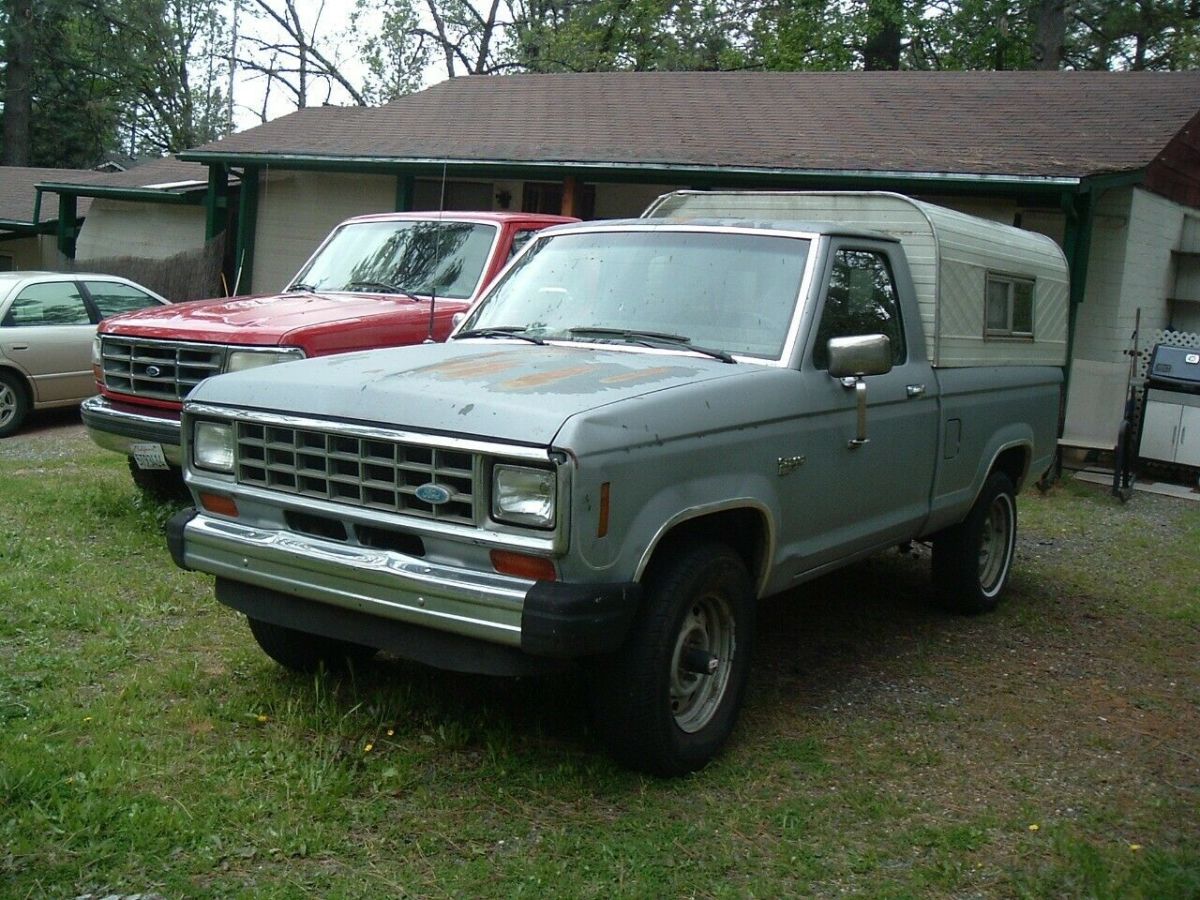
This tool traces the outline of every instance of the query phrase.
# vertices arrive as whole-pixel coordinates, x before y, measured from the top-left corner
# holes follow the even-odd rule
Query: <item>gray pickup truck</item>
[[[581,664],[589,676],[598,733],[610,752],[627,766],[666,775],[696,770],[717,754],[733,728],[746,686],[757,601],[888,547],[916,540],[932,542],[935,597],[947,608],[971,613],[992,609],[1005,585],[1014,555],[1017,491],[1049,466],[1054,452],[1065,342],[1066,266],[1051,240],[891,194],[669,195],[642,219],[563,226],[540,233],[463,320],[448,343],[351,354],[215,377],[198,385],[184,406],[184,473],[197,505],[170,521],[169,544],[179,566],[215,574],[217,599],[245,614],[261,648],[281,665],[300,670],[364,659],[379,649],[440,668],[500,674],[533,674]]]

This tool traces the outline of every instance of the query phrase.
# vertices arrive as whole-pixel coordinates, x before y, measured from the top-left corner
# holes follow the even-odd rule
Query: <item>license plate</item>
[[[167,470],[169,466],[165,458],[161,445],[157,443],[140,442],[129,445],[138,468],[145,470]]]

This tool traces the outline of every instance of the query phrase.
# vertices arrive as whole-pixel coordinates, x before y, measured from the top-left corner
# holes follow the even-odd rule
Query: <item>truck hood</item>
[[[362,422],[404,430],[447,434],[547,447],[567,420],[580,413],[654,393],[748,374],[759,367],[679,354],[620,352],[588,346],[542,346],[463,341],[343,354],[215,377],[202,382],[190,395],[189,402],[219,404],[305,416]]]
[[[156,307],[116,316],[104,321],[98,330],[102,333],[138,337],[268,346],[279,344],[284,336],[299,329],[320,327],[340,323],[359,323],[377,316],[394,318],[407,312],[416,320],[425,320],[429,314],[427,305],[403,296],[360,293],[326,293],[292,292],[280,294],[194,301]]]

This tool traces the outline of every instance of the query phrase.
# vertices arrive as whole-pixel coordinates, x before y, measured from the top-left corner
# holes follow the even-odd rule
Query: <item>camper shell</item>
[[[1069,295],[1067,262],[1059,246],[1044,235],[974,217],[895,193],[868,192],[678,191],[660,197],[643,213],[644,218],[698,219],[733,218],[761,221],[813,221],[835,223],[837,227],[881,233],[898,239],[904,248],[919,306],[929,360],[936,367],[1015,365],[1065,365]],[[1031,330],[988,327],[988,291],[1001,304],[999,294],[1018,290],[1032,292]]]

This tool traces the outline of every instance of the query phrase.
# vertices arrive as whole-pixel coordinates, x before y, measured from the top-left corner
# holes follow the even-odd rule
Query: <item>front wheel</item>
[[[29,400],[22,380],[11,372],[0,370],[0,438],[7,437],[17,431],[25,419],[29,411]]]
[[[933,541],[933,577],[939,605],[952,612],[975,614],[991,611],[996,607],[1009,575],[1014,554],[1017,522],[1014,486],[1008,475],[994,471],[988,478],[982,491],[964,521],[941,532]]]
[[[291,670],[304,673],[313,672],[323,665],[330,670],[344,669],[348,665],[366,662],[377,652],[374,648],[309,633],[250,617],[248,621],[251,632],[262,650],[277,663]]]
[[[754,629],[755,600],[750,579],[740,558],[724,545],[708,542],[670,553],[647,577],[645,606],[621,652],[597,661],[600,668],[593,687],[596,724],[606,748],[623,766],[670,777],[699,769],[718,753],[734,727],[746,685]]]

